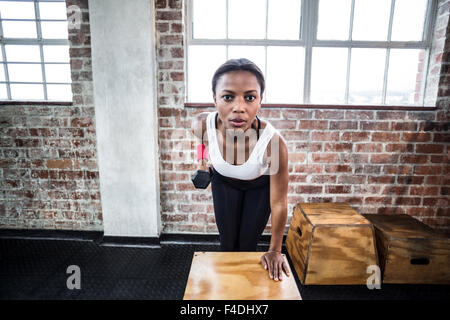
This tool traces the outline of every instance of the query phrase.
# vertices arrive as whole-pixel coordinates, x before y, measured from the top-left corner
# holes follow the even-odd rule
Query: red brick
[[[167,22],[160,22],[156,24],[156,28],[158,32],[163,33],[165,33],[169,31],[169,23]]]
[[[355,111],[347,110],[345,113],[345,117],[346,119],[361,120],[369,120],[374,118],[373,111]]]
[[[392,120],[405,119],[406,117],[406,112],[402,111],[377,111],[376,116],[377,119],[382,120]]]
[[[414,170],[414,174],[425,175],[432,175],[441,174],[442,170],[442,167],[440,166],[415,166]]]
[[[275,128],[280,129],[296,129],[296,122],[298,121],[292,120],[271,120],[270,122]]]
[[[330,186],[325,186],[325,191],[326,193],[337,194],[347,193],[351,193],[351,186],[347,185],[332,185]]]
[[[307,185],[305,186],[298,186],[295,188],[295,192],[298,194],[311,194],[322,193],[322,186],[317,186]]]
[[[436,142],[442,142],[449,143],[450,141],[450,134],[440,133],[434,133],[434,137],[433,141]]]
[[[386,186],[382,191],[381,193],[383,194],[402,195],[408,195],[409,193],[409,186]]]
[[[311,175],[310,182],[313,183],[336,183],[337,177],[332,175],[313,175],[312,177]],[[305,179],[306,180],[306,176],[303,176]],[[292,177],[292,175],[289,176]]]
[[[392,130],[403,131],[416,131],[417,129],[417,123],[415,122],[396,122],[392,123]]]
[[[347,173],[351,173],[353,170],[351,166],[349,165],[325,165],[324,170],[325,172],[336,173],[340,173],[342,172]]]
[[[338,180],[337,183],[344,184],[364,184],[366,180],[366,176],[358,175],[340,175],[342,176],[338,176]],[[358,193],[356,189],[353,191],[356,193]],[[358,186],[354,186],[355,189]]]
[[[170,48],[171,57],[174,58],[183,58],[184,56],[184,49],[181,47],[174,47]]]
[[[313,112],[315,120],[316,119],[342,119],[344,118],[344,114],[342,111],[338,110],[339,111],[331,110],[314,110]]]
[[[430,141],[431,137],[429,133],[407,133],[405,131],[402,135],[402,141],[415,142],[425,142]]]
[[[339,161],[338,160],[338,154],[334,153],[312,153],[312,161],[317,162],[325,162],[330,163]]]
[[[72,160],[68,159],[59,159],[55,160],[46,160],[46,164],[47,168],[61,168],[59,169],[68,168],[72,168]]]
[[[328,125],[328,121],[316,120],[300,120],[299,127],[300,130],[320,130],[327,129]]]
[[[170,24],[171,28],[171,32],[174,33],[182,33],[183,31],[183,25],[180,23],[172,23]]]
[[[311,139],[314,141],[337,141],[339,138],[339,132],[321,131],[315,131],[311,133]]]
[[[402,184],[423,184],[424,180],[424,177],[422,176],[397,176],[397,183]]]
[[[414,145],[412,144],[386,144],[385,149],[386,152],[413,152],[414,149]]]
[[[324,146],[324,150],[322,151],[327,152],[331,151],[334,152],[351,152],[353,147],[353,144],[349,143],[325,143]]]
[[[434,144],[416,144],[416,153],[443,153],[444,149],[444,145]]]
[[[360,125],[361,130],[366,131],[386,131],[390,130],[390,123],[388,122],[384,122],[366,121],[362,121],[361,120]]]
[[[374,132],[372,135],[372,141],[387,142],[394,142],[399,141],[400,134],[399,133],[381,132]]]
[[[340,140],[343,141],[369,141],[369,133],[367,132],[343,132]]]
[[[397,154],[392,155],[388,154],[372,154],[370,158],[370,162],[373,163],[398,163],[399,155]]]
[[[166,8],[167,4],[166,0],[156,0],[156,4],[155,2],[156,8],[160,9],[165,8]]]
[[[399,197],[394,199],[394,204],[397,205],[420,205],[421,199],[421,198],[402,197]]]
[[[392,202],[392,198],[390,197],[365,197],[364,202],[365,205],[376,204],[391,204]]]
[[[423,164],[428,162],[429,156],[427,155],[401,155],[400,160],[401,163],[408,163]]]
[[[171,72],[170,74],[170,78],[174,81],[184,81],[184,72]]]
[[[182,18],[182,12],[180,11],[157,11],[156,14],[156,20],[181,20]]]
[[[387,174],[404,175],[412,174],[412,172],[413,166],[409,165],[384,165],[383,168],[383,173]]]
[[[332,130],[354,130],[358,129],[358,122],[352,121],[330,121],[330,125],[329,129]]]
[[[395,183],[395,176],[369,176],[368,179],[368,183],[372,184],[391,184]]]
[[[358,152],[376,152],[378,153],[383,151],[383,146],[382,144],[370,143],[364,143],[362,144],[356,144],[355,147],[355,151]]]

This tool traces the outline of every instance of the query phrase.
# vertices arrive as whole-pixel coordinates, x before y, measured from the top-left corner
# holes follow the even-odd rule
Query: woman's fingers
[[[274,271],[273,269],[274,279],[276,281],[278,281],[279,277],[279,265],[278,261],[274,261]]]
[[[271,261],[268,261],[269,273],[271,279],[273,279],[273,261],[269,260]]]
[[[267,262],[264,254],[261,258],[261,263],[263,266],[266,271],[267,269]]]
[[[290,276],[289,269],[286,262],[284,260],[282,266],[284,271],[288,277]]]

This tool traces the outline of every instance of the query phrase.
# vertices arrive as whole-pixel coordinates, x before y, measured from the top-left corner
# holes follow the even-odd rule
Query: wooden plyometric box
[[[346,203],[299,203],[295,206],[286,241],[287,249],[301,284],[367,284],[367,279],[370,275],[367,270],[369,266],[378,266],[378,260],[376,249],[374,230],[370,222]]]
[[[184,295],[184,300],[302,300],[296,284],[294,277],[289,269],[291,275],[288,277],[283,273],[283,280],[277,281],[270,279],[268,271],[264,269],[260,261],[263,252],[195,252],[194,255]],[[289,264],[285,256],[284,258],[289,268]]]
[[[408,215],[404,214],[387,215],[373,214],[366,214],[365,217],[372,222],[375,228],[376,238],[380,264],[384,283],[434,284],[450,284],[450,238],[442,234],[438,233],[428,226]]]

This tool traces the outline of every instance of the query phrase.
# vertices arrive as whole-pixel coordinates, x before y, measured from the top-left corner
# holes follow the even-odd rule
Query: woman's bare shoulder
[[[198,114],[193,118],[191,129],[193,134],[200,139],[201,139],[206,129],[206,119],[209,114],[209,112],[202,112]]]

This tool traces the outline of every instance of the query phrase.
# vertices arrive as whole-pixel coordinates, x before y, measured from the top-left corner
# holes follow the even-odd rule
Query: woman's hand
[[[283,255],[277,251],[267,251],[261,258],[261,262],[265,269],[268,269],[270,278],[276,280],[274,281],[282,280],[282,276],[283,270],[287,276],[290,276],[288,267],[285,260]]]

